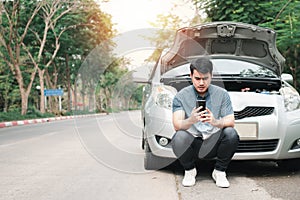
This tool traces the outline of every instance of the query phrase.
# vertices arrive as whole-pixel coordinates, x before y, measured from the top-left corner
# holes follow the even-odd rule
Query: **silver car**
[[[233,106],[235,118],[235,126],[240,137],[240,142],[237,150],[233,158],[235,160],[264,160],[285,161],[300,158],[300,98],[298,92],[288,83],[292,81],[292,76],[288,74],[282,74],[285,60],[276,48],[276,34],[273,30],[248,24],[232,22],[215,22],[181,29],[177,31],[173,47],[163,53],[153,69],[149,80],[144,88],[144,97],[142,110],[143,130],[143,139],[142,146],[145,151],[145,169],[158,169],[167,166],[176,160],[171,144],[172,138],[175,131],[172,124],[172,100],[176,93],[186,86],[191,85],[189,66],[190,60],[203,56],[209,56],[213,63],[214,67],[212,84],[218,85],[224,88],[229,92]]]

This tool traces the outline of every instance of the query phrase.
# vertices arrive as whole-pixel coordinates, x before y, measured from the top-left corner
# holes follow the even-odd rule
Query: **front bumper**
[[[258,132],[259,134],[257,140],[249,140],[250,145],[259,143],[265,141],[271,141],[275,145],[273,149],[266,151],[255,151],[255,148],[249,152],[245,151],[241,152],[237,151],[232,160],[278,160],[300,158],[300,147],[297,143],[297,140],[300,140],[300,109],[295,111],[286,113],[281,117],[269,116],[246,118],[238,122],[255,122],[259,124]],[[169,112],[164,112],[153,109],[153,113],[148,113],[148,122],[145,127],[145,137],[153,154],[160,157],[175,158],[171,145],[164,146],[160,145],[157,138],[166,137],[170,142],[175,132],[171,121],[172,117],[165,113],[171,113]],[[240,146],[242,145],[248,140],[241,138]],[[272,123],[274,120],[278,122],[276,124]],[[262,144],[266,146],[270,144]]]

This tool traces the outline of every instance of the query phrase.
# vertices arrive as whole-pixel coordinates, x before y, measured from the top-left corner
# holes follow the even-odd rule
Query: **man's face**
[[[200,95],[204,95],[208,88],[211,82],[211,79],[212,77],[210,73],[203,74],[198,72],[197,70],[194,70],[193,74],[191,74],[191,78],[194,86],[197,91],[199,94]]]

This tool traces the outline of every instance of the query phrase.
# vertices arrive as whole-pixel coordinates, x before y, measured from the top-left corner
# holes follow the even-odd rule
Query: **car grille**
[[[278,144],[279,139],[273,139],[271,140],[254,140],[240,141],[236,152],[238,153],[255,152],[265,152],[274,151],[276,148]]]
[[[248,117],[252,117],[259,116],[269,115],[273,113],[274,109],[274,107],[255,107],[249,106],[240,111],[235,111],[234,114],[236,120],[241,119]]]

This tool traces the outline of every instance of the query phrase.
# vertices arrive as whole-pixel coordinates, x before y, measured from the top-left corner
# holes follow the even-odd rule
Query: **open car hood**
[[[162,56],[162,65],[161,69],[163,74],[164,73],[177,66],[188,62],[192,59],[201,56],[209,56],[216,59],[218,58],[242,60],[260,65],[271,70],[280,76],[285,60],[276,47],[276,33],[272,29],[264,28],[249,24],[234,22],[212,22],[191,27],[183,28],[177,31],[174,43],[171,49],[166,54]]]

